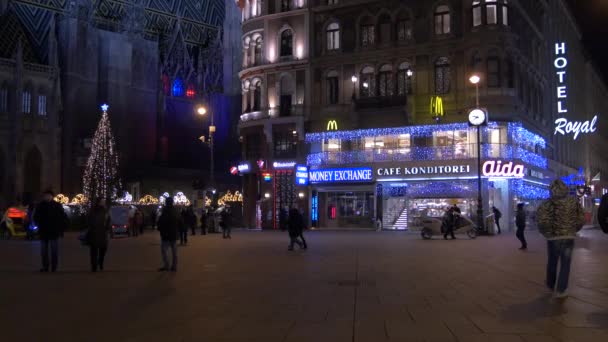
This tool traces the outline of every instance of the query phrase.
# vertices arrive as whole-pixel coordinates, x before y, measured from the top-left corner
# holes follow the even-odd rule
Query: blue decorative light
[[[548,163],[547,159],[543,156],[530,152],[520,147],[515,148],[515,152],[514,158],[520,159],[526,163],[537,167],[543,169],[548,169]]]
[[[509,136],[511,136],[514,144],[523,145],[527,144],[536,145],[544,149],[546,148],[546,140],[542,137],[529,131],[522,126],[521,122],[509,122],[508,125]]]
[[[311,216],[312,224],[315,225],[317,224],[318,220],[318,193],[315,191],[313,194],[311,201]]]
[[[366,137],[389,136],[398,136],[404,134],[408,134],[421,137],[426,136],[431,136],[436,132],[460,130],[469,130],[470,128],[467,123],[453,123],[449,124],[441,124],[414,126],[410,126],[390,128],[380,128],[345,131],[332,131],[306,134],[306,143],[321,142],[327,139],[339,139],[345,141],[355,140]],[[490,122],[487,127],[482,128],[484,135],[490,129],[498,127],[497,122]]]
[[[432,181],[411,183],[408,187],[407,193],[409,198],[473,198],[477,196],[477,186],[476,180],[457,180],[448,182],[442,181]]]
[[[525,182],[525,180],[514,180],[510,183],[514,194],[518,199],[531,200],[542,200],[550,198],[550,192],[547,186],[536,185]]]
[[[178,97],[183,96],[184,92],[184,86],[182,81],[180,78],[176,78],[173,83],[172,90],[172,95],[176,97]]]
[[[102,107],[101,108],[103,112],[107,112],[108,108],[109,110],[109,105],[105,104],[104,104],[100,106]]]

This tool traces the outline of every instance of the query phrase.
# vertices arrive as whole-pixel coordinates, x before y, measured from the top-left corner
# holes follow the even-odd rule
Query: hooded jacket
[[[563,181],[558,179],[552,182],[550,186],[551,197],[540,205],[537,211],[537,220],[539,231],[549,240],[570,239],[574,239],[577,231],[581,229],[585,222],[584,213],[578,200],[573,196],[569,196],[569,189]]]

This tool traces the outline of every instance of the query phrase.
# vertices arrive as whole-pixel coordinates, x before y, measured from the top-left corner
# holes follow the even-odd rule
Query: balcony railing
[[[280,108],[275,108],[257,111],[248,112],[244,113],[240,116],[241,122],[245,122],[254,120],[271,119],[285,117],[304,116],[304,105],[295,105],[288,108],[290,109],[281,114]]]
[[[477,144],[465,144],[452,146],[399,148],[391,149],[387,148],[361,151],[329,152],[325,152],[309,154],[307,158],[307,162],[309,166],[336,165],[343,164],[355,164],[404,161],[444,160],[463,159],[471,159],[477,157]],[[531,152],[517,146],[502,144],[482,144],[482,158],[493,158],[520,159],[529,164],[543,169],[547,169],[547,159],[540,155]]]

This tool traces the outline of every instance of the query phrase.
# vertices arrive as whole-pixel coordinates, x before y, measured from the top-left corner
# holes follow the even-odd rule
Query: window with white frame
[[[30,114],[31,112],[31,106],[32,96],[30,91],[28,90],[24,90],[22,93],[22,112],[26,114]]]
[[[47,114],[47,99],[46,95],[39,95],[38,98],[38,115],[42,116],[46,116]]]
[[[497,0],[485,0],[486,4],[486,16],[487,24],[497,24],[498,20],[497,15]]]
[[[340,47],[340,27],[338,23],[332,23],[327,26],[326,32],[327,44],[327,50],[331,51],[334,50],[338,50]]]
[[[476,27],[482,25],[482,10],[481,1],[483,0],[474,0],[472,5],[473,19],[473,26]]]
[[[451,19],[450,10],[447,5],[441,5],[436,8],[434,15],[434,29],[436,35],[440,35],[449,34],[451,31]]]

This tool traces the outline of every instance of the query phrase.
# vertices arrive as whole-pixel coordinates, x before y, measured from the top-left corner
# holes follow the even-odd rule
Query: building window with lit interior
[[[361,97],[371,97],[375,96],[375,77],[374,73],[375,71],[373,67],[367,66],[362,70],[360,84],[360,91]]]
[[[332,23],[327,26],[326,32],[327,44],[327,50],[329,51],[338,50],[340,47],[340,27],[338,23]]]
[[[412,40],[412,22],[409,13],[406,11],[401,11],[397,19],[397,29],[396,29],[398,41],[402,42]]]
[[[327,94],[328,104],[337,104],[339,100],[339,80],[337,71],[333,70],[327,74],[326,82],[327,86]]]
[[[375,27],[373,22],[370,17],[365,17],[361,22],[360,28],[361,46],[366,47],[375,44]]]
[[[399,68],[397,74],[397,92],[400,96],[408,94],[412,94],[412,85],[410,64],[408,62],[404,62],[399,65]]]
[[[434,15],[434,29],[436,35],[443,35],[451,33],[451,16],[449,7],[446,5],[441,5],[436,8]]]
[[[380,69],[378,77],[378,86],[379,96],[393,96],[393,79],[392,66],[389,64],[384,64]]]
[[[473,0],[472,3],[473,25],[475,27],[483,25],[484,16],[483,13],[485,13],[485,24],[491,25],[495,25],[500,23],[505,26],[509,26],[508,7],[508,0]]]
[[[38,115],[42,116],[46,116],[47,114],[47,99],[46,95],[39,95],[38,98]]]
[[[281,32],[280,47],[280,55],[281,57],[285,57],[292,56],[293,54],[293,33],[291,29],[287,29]]]
[[[22,112],[26,114],[30,114],[31,112],[31,104],[32,98],[31,91],[27,90],[26,90],[22,92]]]
[[[435,65],[435,90],[436,94],[445,94],[449,93],[450,89],[451,72],[449,59],[446,57],[441,57],[436,60]]]

